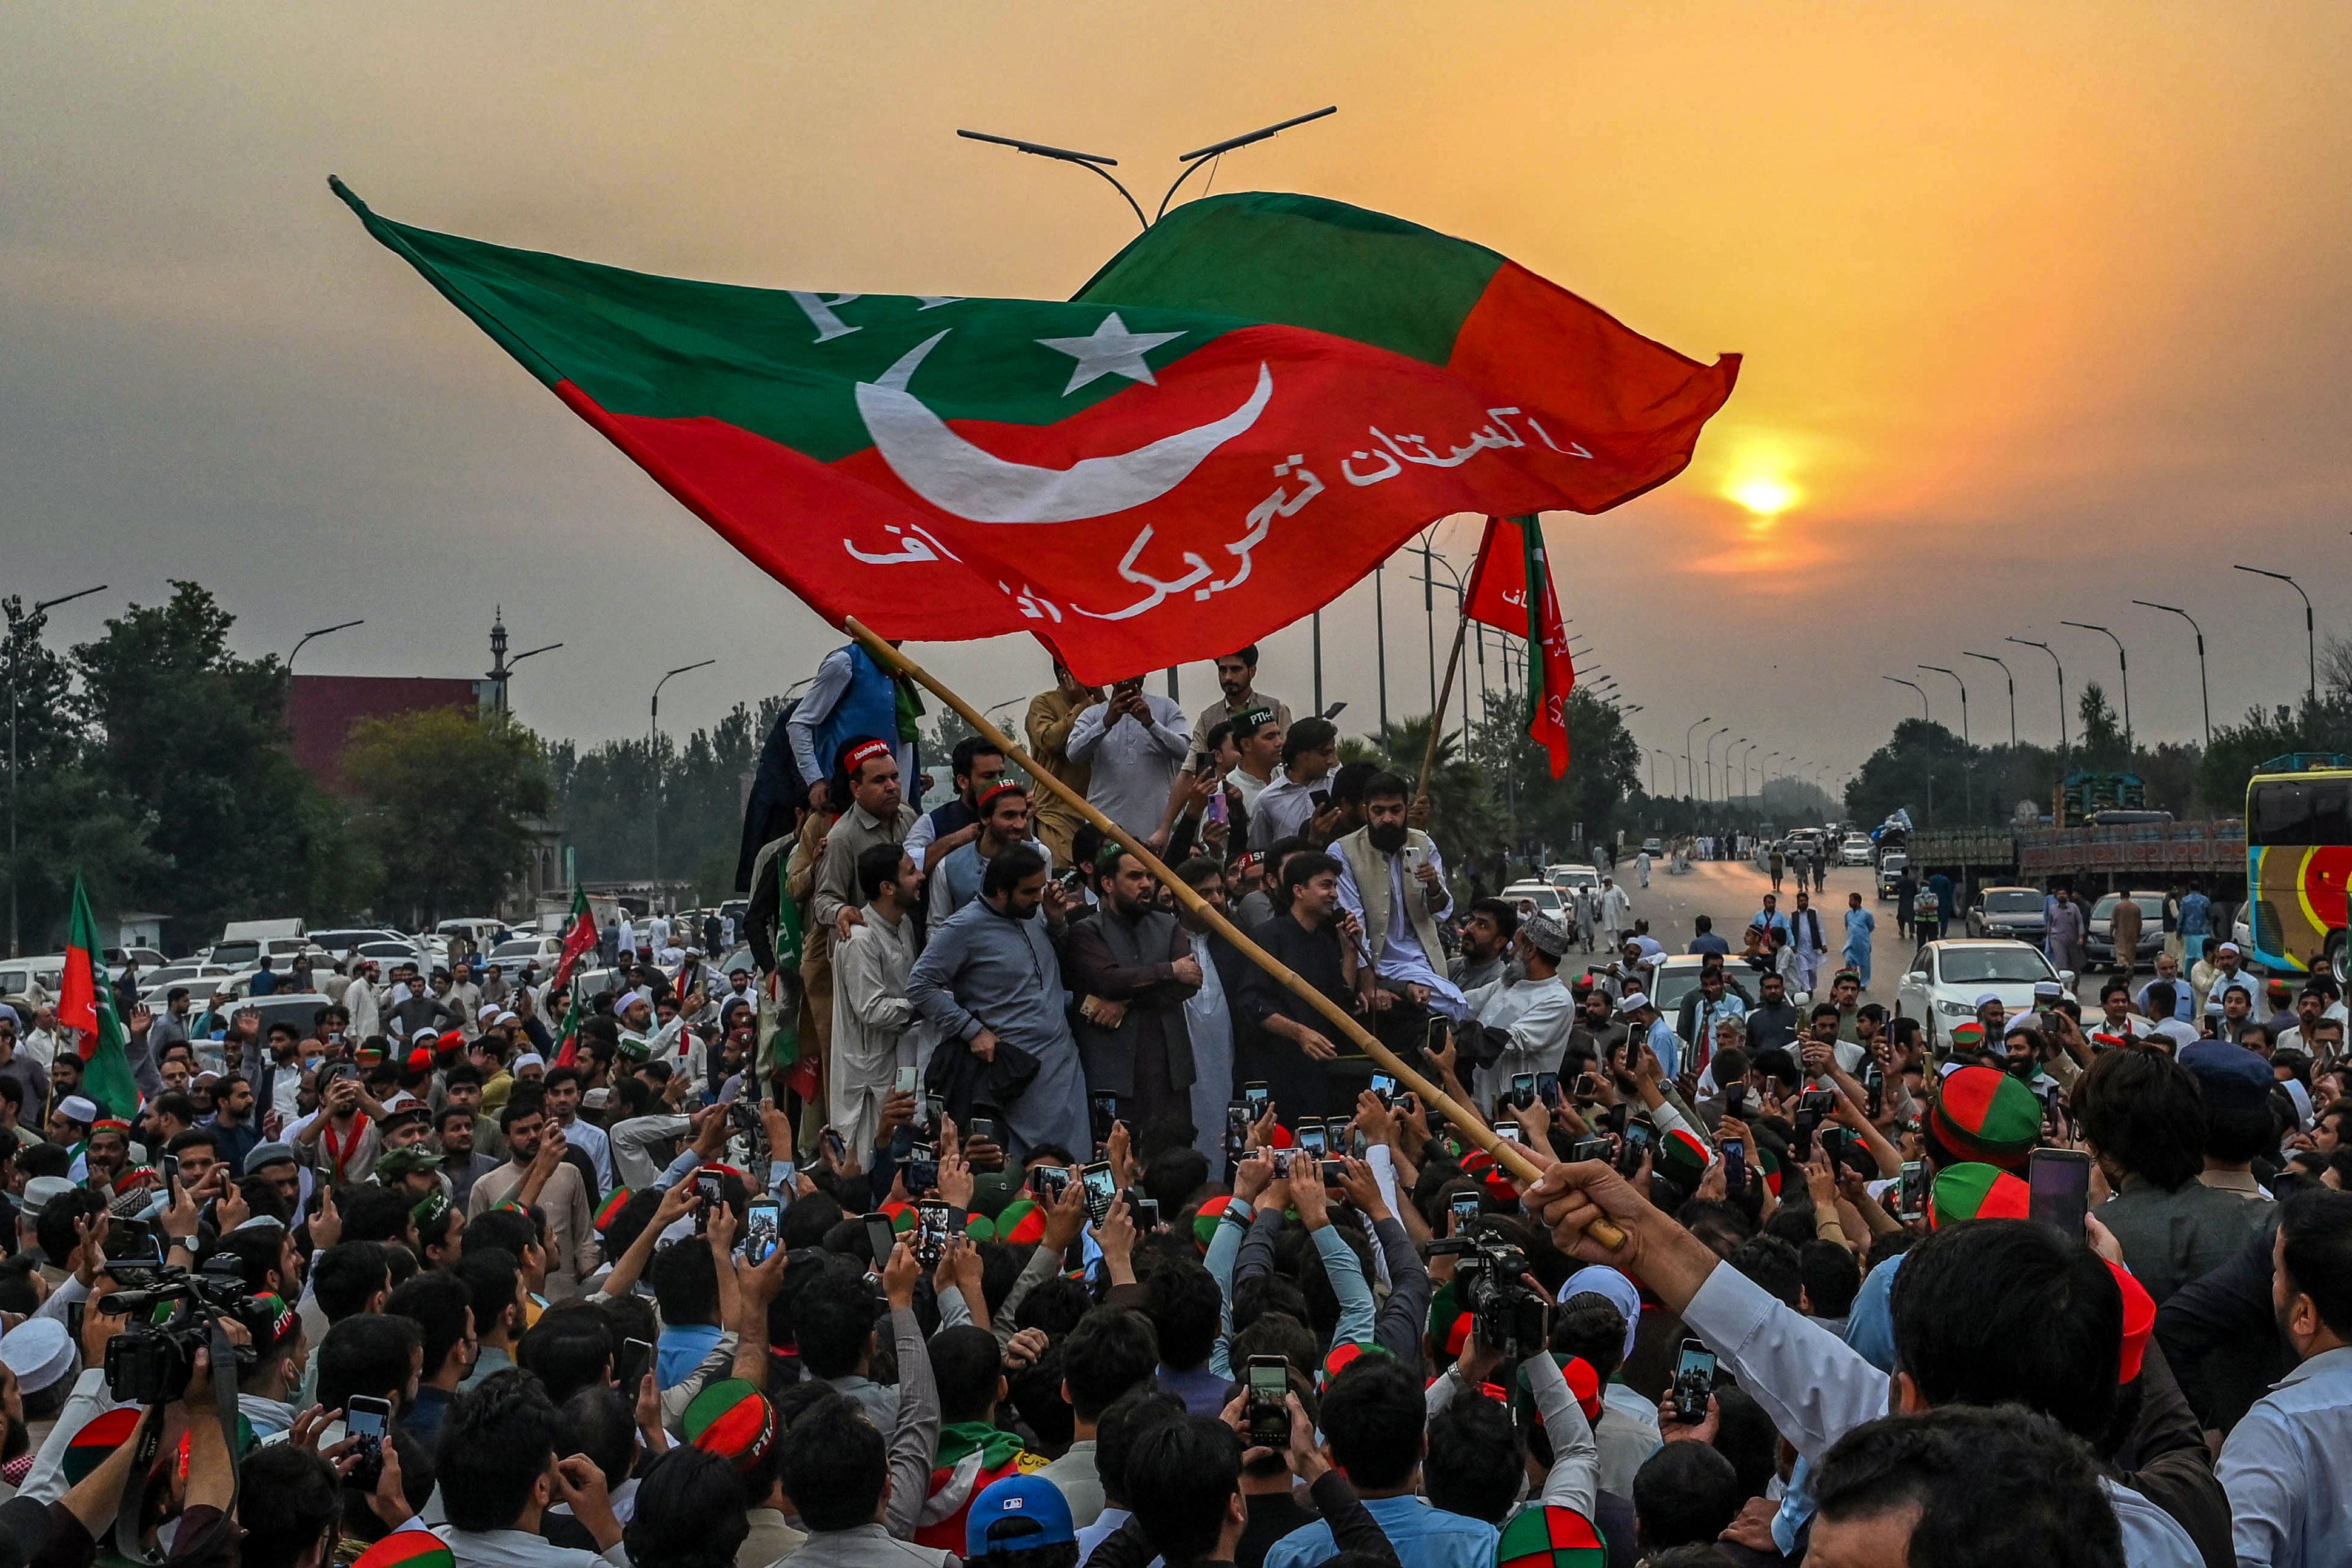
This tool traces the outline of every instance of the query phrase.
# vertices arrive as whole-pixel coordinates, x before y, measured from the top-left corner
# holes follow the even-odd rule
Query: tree
[[[731,893],[741,831],[747,781],[757,768],[761,749],[782,712],[782,699],[771,696],[753,708],[740,704],[716,724],[677,741],[664,735],[657,748],[642,739],[611,741],[583,752],[567,740],[547,747],[547,767],[555,802],[584,880],[614,880],[648,876],[654,870],[653,822],[656,799],[661,800],[661,870],[666,878],[689,877],[707,899]]]
[[[538,737],[503,714],[480,720],[458,708],[437,708],[363,720],[353,726],[341,762],[360,791],[357,827],[381,865],[383,907],[414,918],[423,929],[437,919],[497,911],[512,883],[526,873],[537,837],[536,820],[545,817],[552,797]]]
[[[1574,842],[1601,841],[1621,825],[1632,827],[1638,820],[1626,805],[1640,790],[1641,747],[1624,728],[1616,706],[1581,687],[1571,689],[1564,710],[1571,758],[1565,777],[1552,779],[1548,753],[1528,736],[1523,705],[1497,701],[1487,705],[1487,716],[1473,728],[1470,757],[1487,771],[1487,789],[1500,811],[1516,823],[1515,850],[1530,854],[1566,848]]]
[[[2108,702],[2101,683],[2093,680],[2085,684],[2077,701],[2081,729],[2080,755],[2076,766],[2096,771],[2131,771],[2132,758],[2119,718]]]
[[[1503,822],[1482,768],[1462,757],[1460,731],[1442,736],[1430,781],[1431,812],[1430,833],[1450,862],[1462,863],[1466,857],[1488,853],[1501,840]],[[1425,715],[1392,721],[1371,737],[1342,739],[1339,751],[1343,762],[1365,762],[1394,774],[1417,789],[1430,735],[1431,716]]]
[[[205,941],[225,918],[302,913],[331,916],[349,908],[352,862],[341,813],[296,764],[289,749],[285,722],[286,671],[274,657],[246,661],[230,653],[226,639],[234,621],[198,583],[173,580],[172,599],[159,607],[138,606],[107,623],[104,635],[72,651],[80,685],[68,707],[90,733],[86,756],[100,789],[145,821],[152,858],[123,894],[175,915],[181,938]]]

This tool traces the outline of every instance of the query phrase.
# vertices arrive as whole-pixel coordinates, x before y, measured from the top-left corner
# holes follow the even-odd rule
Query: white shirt
[[[1481,1025],[1507,1031],[1509,1040],[1492,1065],[1477,1069],[1475,1087],[1481,1108],[1493,1105],[1517,1073],[1558,1072],[1578,1016],[1577,1004],[1565,981],[1557,974],[1543,979],[1530,978],[1514,985],[1499,981],[1472,990],[1465,998],[1465,1006]]]
[[[1301,834],[1315,813],[1312,797],[1317,790],[1328,792],[1334,787],[1337,768],[1302,784],[1293,780],[1286,770],[1279,770],[1251,807],[1249,846],[1254,851],[1267,852],[1282,839]]]
[[[1405,852],[1381,856],[1389,864],[1391,915],[1376,966],[1379,977],[1399,983],[1422,985],[1431,990],[1430,1005],[1455,1019],[1467,1016],[1468,1008],[1462,992],[1445,977],[1435,970],[1410,918],[1407,899],[1421,901],[1424,887],[1418,876],[1407,876]],[[1357,884],[1352,862],[1339,855],[1339,899],[1343,909],[1363,921],[1365,912],[1361,890]],[[1433,920],[1453,907],[1441,856],[1433,841],[1429,847],[1430,863],[1436,867],[1438,881],[1430,888],[1433,903],[1427,907]]]
[[[1149,726],[1126,716],[1108,725],[1108,703],[1097,703],[1080,713],[1066,745],[1066,755],[1074,762],[1092,762],[1088,801],[1139,839],[1157,833],[1166,811],[1176,774],[1189,752],[1190,721],[1171,699],[1146,693],[1142,696],[1151,716]]]

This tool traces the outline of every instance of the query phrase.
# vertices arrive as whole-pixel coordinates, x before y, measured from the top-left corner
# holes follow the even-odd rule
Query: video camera
[[[222,1254],[194,1271],[158,1261],[118,1260],[104,1265],[110,1277],[127,1287],[104,1299],[101,1309],[131,1319],[126,1328],[107,1342],[104,1366],[110,1396],[119,1404],[160,1405],[184,1396],[193,1375],[196,1352],[212,1346],[215,1322],[232,1317],[251,1328],[259,1306],[246,1288],[236,1258]],[[254,1343],[235,1346],[237,1375],[241,1378],[258,1358]],[[164,1322],[155,1322],[156,1308],[178,1302],[180,1306]]]
[[[1529,1288],[1523,1278],[1532,1268],[1522,1249],[1490,1233],[1431,1242],[1429,1256],[1455,1256],[1454,1281],[1457,1298],[1473,1316],[1479,1341],[1513,1361],[1541,1351],[1546,1343],[1545,1297]]]

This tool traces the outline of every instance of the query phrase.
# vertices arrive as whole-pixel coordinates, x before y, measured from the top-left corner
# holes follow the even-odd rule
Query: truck
[[[2113,890],[2192,877],[2211,891],[2241,882],[2245,874],[2245,836],[2242,820],[2107,821],[2064,828],[1976,827],[1914,831],[1908,841],[1912,864],[1923,876],[1938,870],[1980,883],[2009,883],[2047,884],[2052,879],[2086,881]]]

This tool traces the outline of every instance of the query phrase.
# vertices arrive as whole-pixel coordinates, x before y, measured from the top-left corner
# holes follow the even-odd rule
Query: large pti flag
[[[142,1098],[126,1056],[128,1035],[115,1009],[112,988],[103,963],[103,947],[80,875],[77,873],[72,897],[70,934],[57,1012],[60,1026],[75,1034],[83,1067],[83,1093],[100,1104],[110,1115],[128,1120],[138,1114]]]
[[[1564,620],[1549,568],[1539,519],[1530,516],[1508,519],[1489,517],[1468,585],[1465,612],[1469,619],[1527,639],[1529,649],[1528,734],[1547,748],[1552,777],[1562,778],[1570,760],[1565,706],[1575,679]],[[1540,594],[1529,594],[1529,583],[1541,583]]]
[[[1398,219],[1316,197],[1265,193],[1217,195],[1181,206],[1126,247],[1069,302],[762,289],[663,277],[415,228],[377,216],[336,181],[367,227],[563,401],[738,549],[836,624],[853,615],[883,637],[953,641],[1028,630],[1051,645],[1078,676],[1096,683],[1218,653],[1270,633],[1336,597],[1431,520],[1455,512],[1601,511],[1664,482],[1688,464],[1701,427],[1731,392],[1738,357],[1702,364],[1652,340],[1494,251]]]

